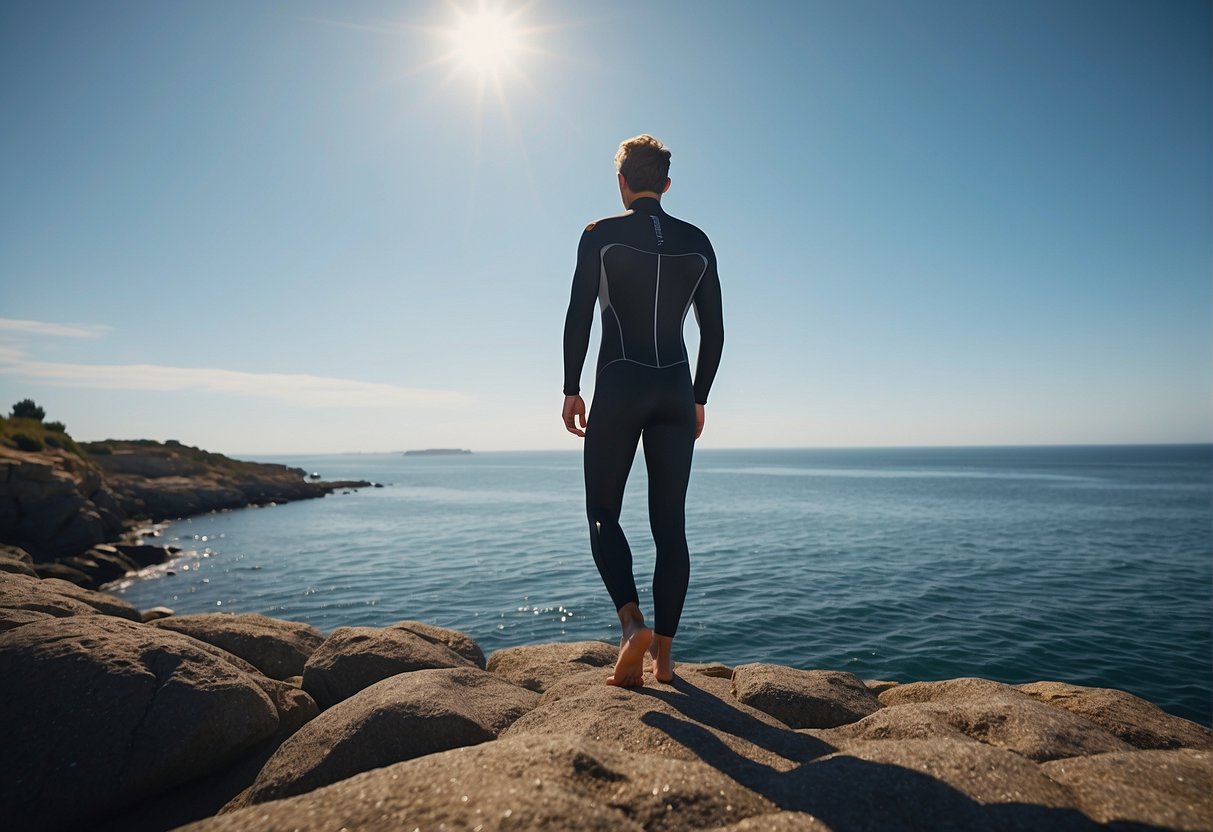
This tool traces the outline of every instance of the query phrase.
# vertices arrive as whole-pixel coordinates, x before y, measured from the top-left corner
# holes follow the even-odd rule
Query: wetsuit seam
[[[662,366],[660,361],[658,337],[658,319],[660,288],[661,254],[656,254],[657,259],[656,268],[653,320],[654,350],[655,362],[658,367]]]
[[[596,378],[600,376],[603,370],[612,364],[624,361],[648,368],[657,369],[666,369],[689,363],[689,359],[684,359],[671,364],[663,365],[650,364],[633,359],[627,358],[617,358],[607,362],[597,369]]]
[[[607,303],[603,310],[604,315],[607,310],[611,310],[612,316],[615,320],[619,336],[620,350],[623,358],[626,359],[626,345],[619,316],[612,308],[610,301],[610,292],[609,279],[605,264],[605,252],[619,243],[612,243],[600,248],[600,273],[601,277],[600,290],[600,299],[602,294],[602,288],[606,290]]]

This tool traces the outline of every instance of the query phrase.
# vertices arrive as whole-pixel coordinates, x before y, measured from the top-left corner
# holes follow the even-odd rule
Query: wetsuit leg
[[[632,367],[620,366],[607,369],[599,378],[587,426],[584,447],[584,469],[587,515],[594,561],[617,610],[628,603],[638,603],[638,595],[632,569],[632,555],[619,521],[625,487],[639,441],[643,420],[633,387],[627,383]]]
[[[690,378],[683,367],[680,376],[667,370],[657,371],[667,375],[659,407],[643,430],[644,451],[649,481],[649,516],[656,549],[656,560],[652,586],[656,634],[675,637],[688,586],[690,564],[685,532],[685,502],[694,448],[695,410]]]

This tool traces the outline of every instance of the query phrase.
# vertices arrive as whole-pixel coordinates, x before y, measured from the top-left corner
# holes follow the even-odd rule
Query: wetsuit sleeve
[[[707,267],[694,296],[694,309],[700,332],[699,348],[694,381],[694,394],[696,403],[705,405],[720,362],[724,341],[724,331],[721,292],[715,255],[709,246]]]
[[[574,395],[580,393],[580,378],[588,346],[600,279],[597,255],[592,240],[591,232],[587,229],[583,234],[579,243],[576,268],[574,273],[570,301],[566,315],[563,344],[564,354],[564,395]]]

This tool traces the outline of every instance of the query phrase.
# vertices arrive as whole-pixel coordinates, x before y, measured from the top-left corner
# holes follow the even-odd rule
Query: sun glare
[[[481,8],[474,12],[461,12],[459,21],[451,32],[454,45],[454,56],[459,65],[482,79],[497,76],[504,70],[513,68],[514,60],[521,48],[521,33],[510,16],[498,11]]]

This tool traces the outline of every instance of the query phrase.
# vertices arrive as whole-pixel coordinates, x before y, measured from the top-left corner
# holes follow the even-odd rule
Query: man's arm
[[[701,406],[705,405],[721,359],[724,341],[724,331],[721,292],[715,255],[709,245],[707,267],[694,296],[694,306],[696,318],[700,331],[700,338],[694,385],[695,403]]]
[[[581,374],[588,347],[599,283],[599,271],[596,251],[591,235],[592,226],[583,233],[578,249],[577,262],[573,278],[570,301],[566,315],[563,344],[564,354],[564,391],[566,399],[562,414],[567,430],[582,437],[584,432],[576,429],[573,420],[574,415],[580,415],[581,428],[585,428],[585,406],[579,395]]]

